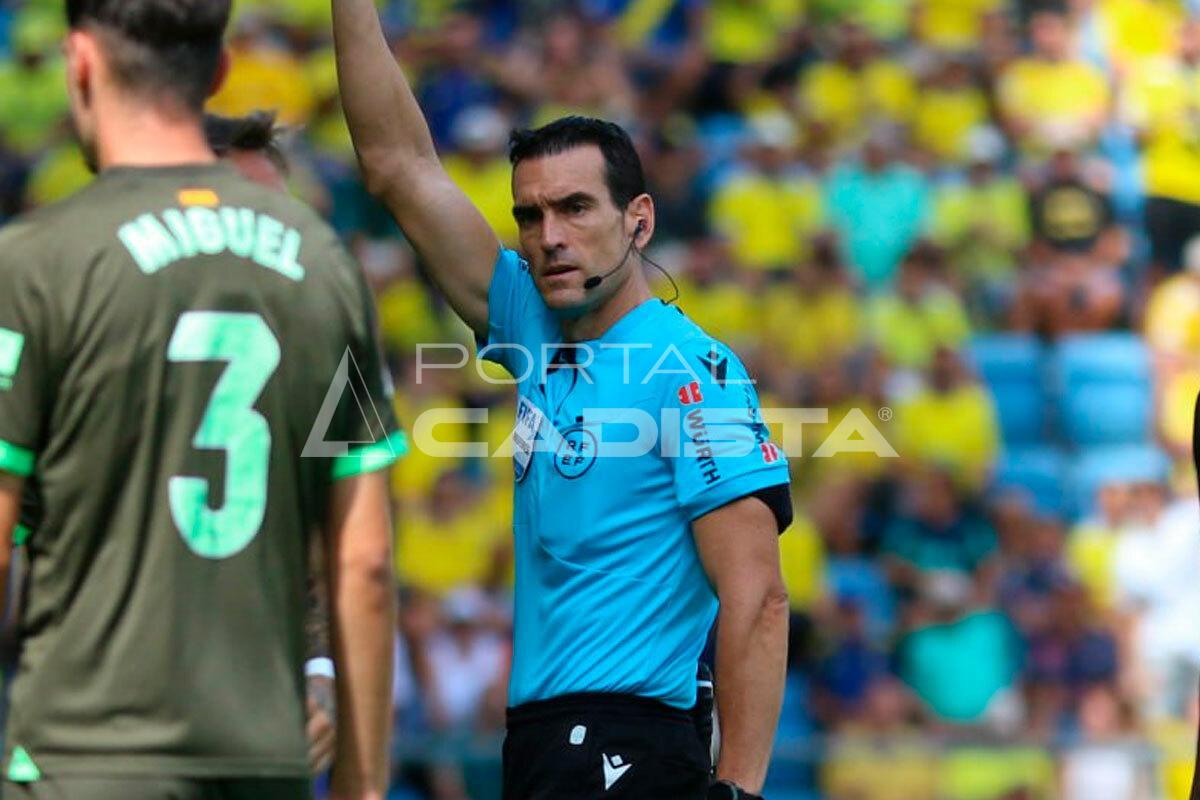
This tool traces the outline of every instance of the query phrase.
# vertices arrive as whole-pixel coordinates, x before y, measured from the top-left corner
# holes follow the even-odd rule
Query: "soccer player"
[[[514,432],[516,593],[514,648],[503,786],[507,800],[534,798],[753,798],[763,785],[783,690],[788,610],[776,538],[791,519],[787,462],[762,425],[756,394],[736,356],[674,309],[651,296],[639,255],[654,233],[654,208],[633,143],[618,125],[572,117],[512,137],[514,213],[524,258],[506,249],[441,167],[423,116],[387,45],[372,0],[333,0],[335,39],[343,102],[368,185],[388,206],[452,305],[484,345],[481,352],[519,377],[517,424]],[[687,711],[695,704],[697,660],[714,617],[718,619],[716,685],[722,747],[711,787],[707,754]],[[663,419],[662,446],[632,458],[605,457],[612,439],[629,442],[631,419]],[[540,364],[544,347],[557,355]]]
[[[120,800],[308,798],[310,792],[304,732],[303,673],[307,531],[320,527],[327,541],[338,698],[342,721],[333,778],[334,798],[381,798],[386,784],[394,607],[386,468],[395,459],[399,442],[375,336],[372,303],[361,272],[314,213],[285,195],[245,180],[211,153],[201,126],[201,106],[223,71],[222,38],[230,10],[228,0],[68,0],[67,76],[72,115],[85,155],[100,174],[89,189],[0,229],[0,553],[5,560],[26,480],[37,484],[43,514],[26,545],[30,567],[19,628],[22,648],[12,694],[3,765],[5,798]],[[355,380],[368,415],[334,391]]]

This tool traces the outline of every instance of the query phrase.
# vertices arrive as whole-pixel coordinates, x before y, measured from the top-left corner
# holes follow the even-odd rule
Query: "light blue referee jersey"
[[[691,521],[736,499],[790,481],[786,457],[768,439],[755,392],[738,357],[672,307],[655,298],[635,307],[599,338],[564,348],[557,319],[542,301],[526,265],[515,252],[501,251],[489,295],[489,337],[479,354],[506,367],[519,381],[518,413],[513,438],[515,485],[514,522],[516,565],[515,642],[509,701],[512,706],[578,692],[617,692],[652,698],[683,709],[694,705],[696,664],[717,611],[717,599],[704,571],[691,532]]]

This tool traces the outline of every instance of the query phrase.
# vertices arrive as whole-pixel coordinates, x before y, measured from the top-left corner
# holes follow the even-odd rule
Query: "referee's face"
[[[583,285],[591,277],[604,275],[621,264],[637,221],[615,206],[605,182],[605,165],[600,148],[586,144],[557,154],[518,162],[513,174],[514,216],[519,227],[521,248],[530,266],[535,283],[545,302],[552,309],[582,314],[601,305],[621,287],[629,274],[628,270],[620,269],[590,291]]]

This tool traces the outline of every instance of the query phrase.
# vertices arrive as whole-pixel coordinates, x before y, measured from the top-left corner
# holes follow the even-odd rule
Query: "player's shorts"
[[[312,800],[311,783],[304,779],[264,779],[254,778],[212,779],[105,777],[45,777],[35,782],[25,783],[5,782],[0,793],[1,800]]]
[[[707,743],[702,742],[693,713],[648,699],[625,695],[584,693],[525,704],[508,711],[508,731],[503,750],[504,800],[649,800],[702,800],[707,789],[711,764]]]

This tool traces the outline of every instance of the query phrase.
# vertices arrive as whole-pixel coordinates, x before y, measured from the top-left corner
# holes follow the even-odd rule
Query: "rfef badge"
[[[537,437],[545,418],[539,408],[525,397],[521,396],[518,401],[515,426],[512,435],[514,447],[514,477],[517,482],[523,481],[531,464]]]

